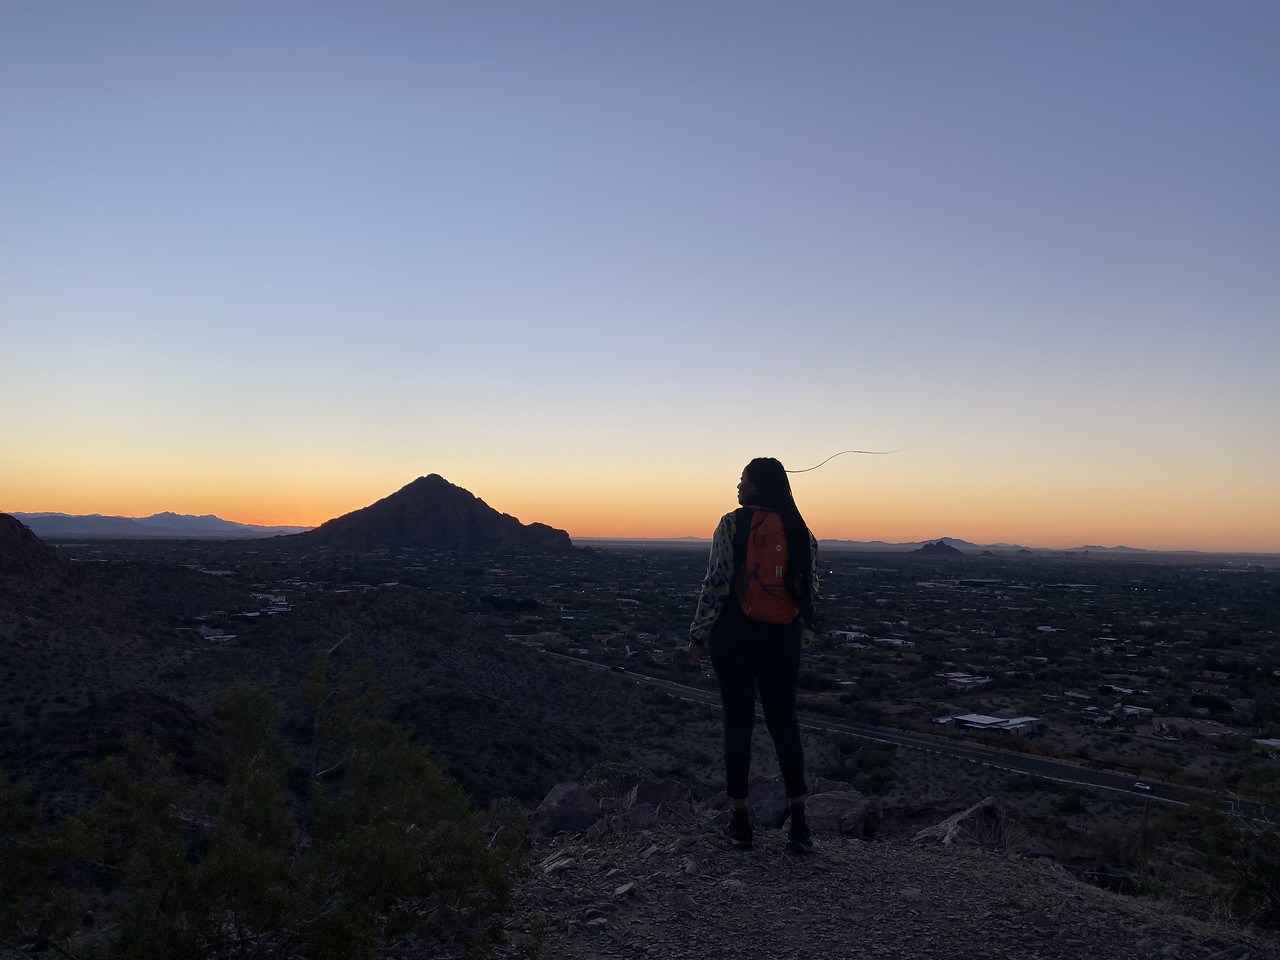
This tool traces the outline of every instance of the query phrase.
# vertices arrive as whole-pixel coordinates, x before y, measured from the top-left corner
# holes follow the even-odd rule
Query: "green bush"
[[[216,712],[228,755],[225,777],[214,784],[179,776],[170,758],[140,739],[90,769],[103,792],[100,801],[42,841],[28,791],[19,786],[0,790],[0,885],[3,946],[40,934],[68,943],[77,957],[179,960],[250,956],[326,960],[371,957],[414,941],[449,940],[480,947],[496,936],[511,905],[508,869],[524,855],[525,835],[511,810],[491,810],[487,819],[472,812],[466,794],[444,774],[426,746],[372,711],[378,697],[362,668],[328,684],[326,658],[321,657],[301,687],[314,735],[302,773],[279,737],[280,708],[262,691],[240,684],[229,689]],[[46,870],[50,857],[79,862],[80,889],[62,892],[87,898],[85,871],[111,878],[109,917],[87,933],[68,921],[72,911],[43,915],[22,907],[35,871]],[[307,785],[301,792],[287,787],[300,781]]]
[[[1007,776],[1003,780],[1001,786],[1003,792],[1012,794],[1033,792],[1042,788],[1045,784],[1039,778],[1024,774],[1015,773]]]
[[[584,776],[584,786],[595,797],[618,797],[625,793],[642,781],[653,776],[645,766],[629,761],[605,761],[592,766]]]
[[[870,744],[864,743],[844,762],[849,771],[848,781],[865,796],[885,796],[895,781],[896,748],[890,744]]]
[[[1070,815],[1087,813],[1088,809],[1079,790],[1072,787],[1062,788],[1054,803],[1054,809],[1061,814]]]
[[[1238,916],[1273,927],[1280,924],[1280,828],[1275,824],[1262,825],[1237,818],[1231,818],[1220,812],[1197,809],[1197,813],[1209,823],[1208,860],[1215,877],[1227,887],[1231,906]]]
[[[56,934],[66,926],[68,913],[66,898],[53,891],[48,881],[49,868],[57,859],[62,837],[45,829],[43,811],[33,800],[33,789],[29,782],[10,783],[0,769],[0,946]]]

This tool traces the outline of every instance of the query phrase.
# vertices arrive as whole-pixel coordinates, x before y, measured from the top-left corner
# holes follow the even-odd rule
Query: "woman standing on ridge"
[[[757,684],[768,731],[773,739],[788,796],[790,824],[787,845],[796,852],[812,852],[812,841],[805,817],[806,789],[803,752],[796,712],[796,690],[803,635],[811,636],[816,588],[817,545],[795,504],[786,471],[775,458],[754,458],[745,468],[738,486],[739,509],[725,515],[717,526],[695,617],[690,628],[689,656],[699,663],[707,645],[720,687],[724,717],[724,751],[727,787],[733,810],[727,833],[734,846],[750,850],[753,832],[748,817],[748,779]]]

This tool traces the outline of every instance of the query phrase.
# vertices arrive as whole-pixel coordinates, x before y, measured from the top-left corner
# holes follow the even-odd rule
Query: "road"
[[[1135,798],[1151,799],[1172,805],[1186,806],[1193,802],[1212,804],[1216,801],[1212,794],[1156,783],[1146,783],[1146,790],[1136,787],[1133,776],[1093,769],[1057,760],[1005,751],[930,735],[837,719],[817,714],[801,712],[799,718],[803,727],[847,735],[870,741],[934,753],[1065,784],[1123,793]],[[579,658],[547,651],[548,655],[588,668],[613,672],[639,684],[650,685],[682,699],[720,709],[719,693],[632,671],[622,670]]]

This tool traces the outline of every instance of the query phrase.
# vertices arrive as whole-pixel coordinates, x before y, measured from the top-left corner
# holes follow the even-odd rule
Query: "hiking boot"
[[[814,849],[810,829],[804,821],[798,822],[793,819],[788,832],[787,847],[794,852],[802,854],[812,853]]]
[[[748,850],[753,849],[753,831],[745,811],[742,815],[734,814],[729,824],[724,831],[732,846],[737,849]]]

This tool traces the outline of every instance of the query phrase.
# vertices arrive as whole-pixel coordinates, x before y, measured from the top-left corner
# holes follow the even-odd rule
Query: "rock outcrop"
[[[544,836],[562,832],[576,833],[586,830],[602,816],[599,802],[580,783],[558,783],[547,795],[534,813],[532,820],[532,831],[535,836]]]
[[[838,834],[866,840],[872,839],[877,835],[884,805],[880,798],[864,796],[851,787],[844,785],[844,789],[816,793],[808,798],[806,805],[806,817],[811,830],[816,834]]]
[[[809,826],[816,833],[829,833],[871,839],[877,835],[882,815],[883,803],[879,798],[865,797],[847,783],[818,777],[810,783],[806,811]],[[785,825],[789,814],[786,790],[781,776],[772,777],[752,776],[748,786],[748,805],[752,821],[763,829],[780,829]],[[722,792],[707,802],[707,818],[719,825],[727,824],[730,816],[730,803],[726,793]]]
[[[1007,818],[998,800],[994,797],[987,797],[965,810],[960,812],[933,826],[922,829],[913,837],[916,843],[936,843],[946,846],[970,846],[991,849],[1007,849],[1010,839]]]
[[[787,794],[781,776],[769,778],[753,774],[748,781],[748,807],[752,821],[765,829],[779,829],[785,821],[788,814]],[[708,809],[719,814],[714,818],[717,823],[727,824],[730,816],[730,802],[727,793],[721,792],[708,801]]]
[[[630,808],[638,804],[648,804],[656,809],[663,804],[685,803],[691,805],[694,801],[694,796],[688,786],[672,778],[641,781],[627,793],[623,799],[623,806]]]

